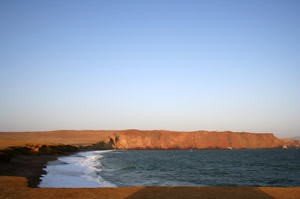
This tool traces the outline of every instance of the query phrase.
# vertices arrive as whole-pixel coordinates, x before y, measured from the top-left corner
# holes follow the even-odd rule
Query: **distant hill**
[[[300,136],[297,136],[288,138],[287,139],[300,140]]]

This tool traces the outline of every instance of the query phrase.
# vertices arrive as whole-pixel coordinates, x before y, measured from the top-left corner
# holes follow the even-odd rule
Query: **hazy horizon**
[[[122,130],[127,129],[193,131],[197,130],[266,133],[273,133],[279,137],[287,137],[300,136],[300,8],[300,1],[292,0],[283,1],[277,0],[252,1],[190,0],[184,1],[168,0],[136,1],[132,0],[86,1],[75,0],[71,1],[7,1],[0,1],[0,98],[0,132],[9,131],[41,131],[65,129],[76,130]]]

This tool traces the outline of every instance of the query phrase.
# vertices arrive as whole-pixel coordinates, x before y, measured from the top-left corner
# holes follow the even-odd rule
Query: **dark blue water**
[[[187,150],[147,150],[125,151],[114,151],[102,154],[103,157],[99,158],[101,165],[98,165],[99,173],[104,179],[120,187],[133,186],[258,186],[281,187],[291,187],[300,186],[300,149],[290,149],[286,150],[278,149],[265,149],[263,150],[195,150],[191,151]]]

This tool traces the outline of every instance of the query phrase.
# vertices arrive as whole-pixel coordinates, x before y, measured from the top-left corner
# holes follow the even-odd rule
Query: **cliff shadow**
[[[140,198],[147,199],[182,199],[184,198],[195,199],[199,198],[204,199],[220,199],[218,198],[227,199],[242,199],[240,198],[247,199],[273,199],[273,197],[255,187],[146,187],[125,198],[128,199],[142,199]]]

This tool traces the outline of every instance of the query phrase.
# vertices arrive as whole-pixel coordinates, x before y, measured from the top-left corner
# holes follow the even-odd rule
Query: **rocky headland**
[[[183,132],[173,131],[166,131],[162,130],[146,131],[136,130],[109,131],[86,131],[65,130],[41,132],[4,132],[0,133],[0,162],[8,161],[13,157],[17,155],[59,155],[70,152],[101,149],[104,150],[110,149],[125,150],[167,150],[171,149],[182,150],[193,149],[197,150],[206,149],[243,149],[286,148],[300,148],[300,140],[281,139],[276,137],[270,133],[258,133],[236,132],[224,131],[226,132],[204,131]]]
[[[52,150],[55,154],[60,151],[77,149],[81,150],[90,149],[117,149],[121,150],[146,149],[160,149],[164,150],[171,149],[252,149],[275,148],[300,148],[300,141],[287,139],[281,139],[276,137],[270,133],[257,133],[237,132],[223,131],[225,132],[207,131],[201,131],[185,132],[158,130],[148,131],[136,130],[131,130],[107,131],[101,130],[85,130],[81,131],[69,130],[65,130],[38,132],[4,132],[0,133],[0,150],[15,150],[21,147],[23,151],[34,154],[51,153]]]
[[[60,155],[72,152],[88,150],[105,150],[109,149],[126,150],[182,150],[193,149],[197,150],[206,149],[222,149],[226,150],[239,149],[254,149],[281,148],[285,149],[290,148],[300,148],[300,140],[281,139],[276,137],[270,133],[257,133],[237,132],[223,131],[225,132],[205,131],[182,132],[176,131],[168,131],[162,130],[144,131],[132,129],[132,130],[109,131],[93,130],[94,131],[86,130],[82,131],[68,130],[64,130],[40,132],[4,132],[0,133],[0,162],[8,162],[13,157],[20,155]]]

